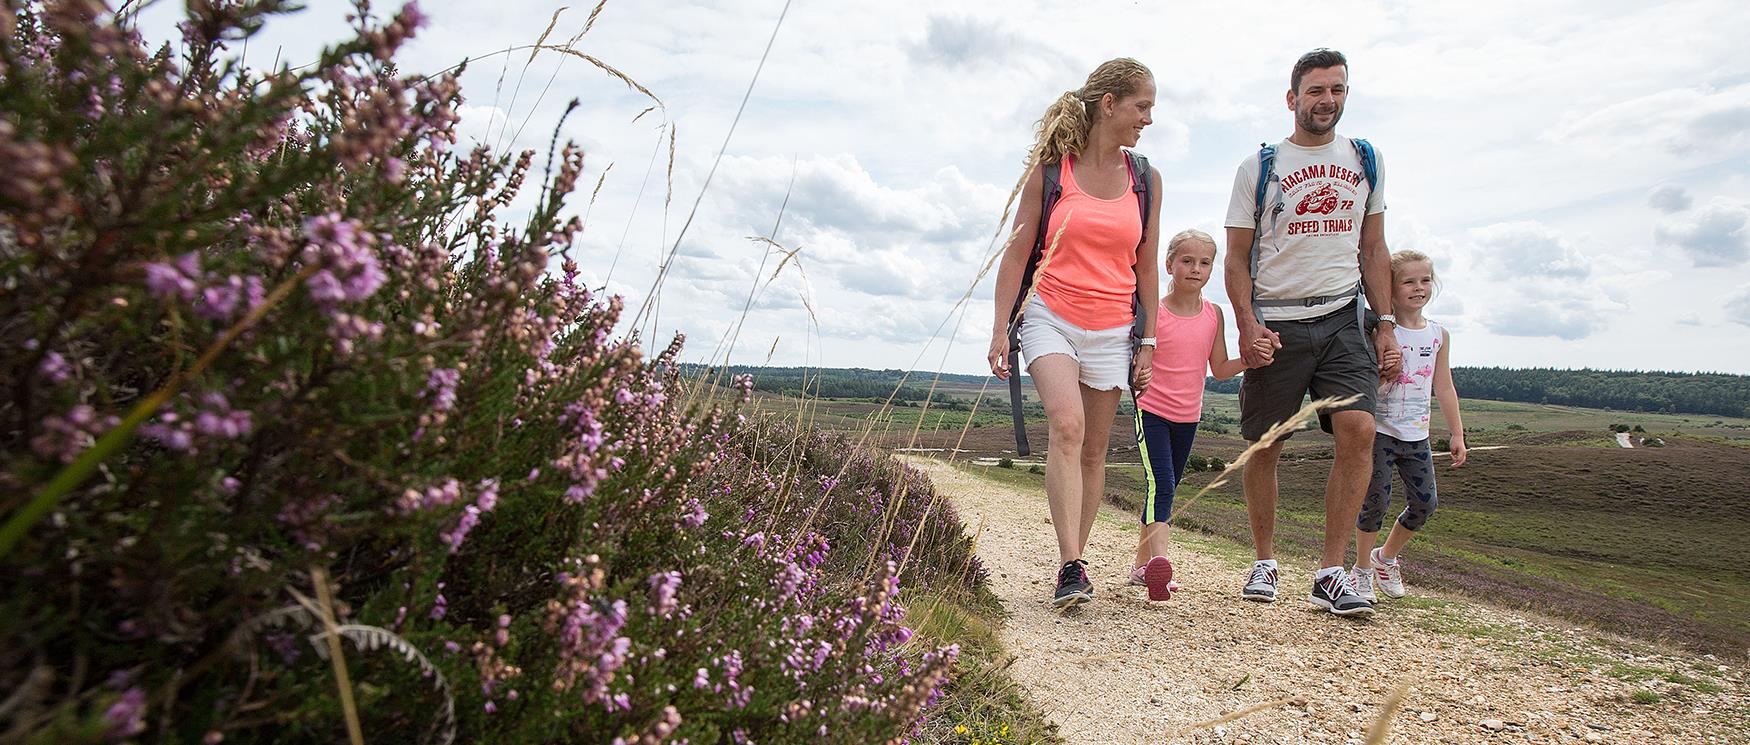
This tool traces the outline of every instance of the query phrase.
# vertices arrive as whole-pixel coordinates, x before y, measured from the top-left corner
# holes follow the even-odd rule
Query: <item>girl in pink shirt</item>
[[[1168,294],[1161,299],[1157,330],[1158,348],[1152,360],[1153,371],[1149,387],[1136,401],[1136,430],[1147,490],[1142,512],[1143,525],[1129,584],[1147,587],[1150,600],[1167,600],[1178,585],[1172,581],[1172,565],[1165,555],[1169,543],[1167,526],[1177,485],[1182,477],[1201,416],[1206,371],[1218,379],[1227,380],[1247,368],[1242,359],[1228,359],[1221,308],[1204,298],[1201,291],[1216,267],[1217,246],[1208,234],[1193,229],[1176,234],[1167,245]],[[1256,349],[1268,365],[1274,347],[1262,338]]]

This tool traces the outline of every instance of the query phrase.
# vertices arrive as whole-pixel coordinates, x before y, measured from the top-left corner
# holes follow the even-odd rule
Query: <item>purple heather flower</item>
[[[73,375],[73,369],[70,363],[59,353],[52,351],[46,353],[39,367],[39,372],[53,383],[58,384],[63,382]]]
[[[651,588],[652,605],[649,610],[653,614],[666,616],[677,608],[676,596],[683,579],[679,571],[669,571],[652,575],[647,581]]]
[[[145,693],[142,688],[135,686],[125,691],[106,711],[103,717],[107,726],[106,739],[119,740],[134,736],[145,730],[144,716],[147,710]]]

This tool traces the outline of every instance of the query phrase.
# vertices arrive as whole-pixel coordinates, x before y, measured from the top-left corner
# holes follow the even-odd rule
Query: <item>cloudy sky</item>
[[[769,57],[644,325],[646,335],[688,334],[688,359],[709,360],[730,332],[757,279],[761,289],[734,348],[734,362],[982,371],[992,315],[992,277],[973,283],[994,251],[999,219],[1043,108],[1105,58],[1133,55],[1155,71],[1160,99],[1139,147],[1164,174],[1164,232],[1195,226],[1218,235],[1236,164],[1259,144],[1292,131],[1283,96],[1294,58],[1316,45],[1340,49],[1350,57],[1352,94],[1339,132],[1369,138],[1382,152],[1388,177],[1387,242],[1433,255],[1445,287],[1428,312],[1454,330],[1455,364],[1750,372],[1750,56],[1750,16],[1735,2],[1541,2],[1234,4],[1093,0],[1075,3],[792,2],[779,25],[784,0],[718,2],[610,1],[576,48],[620,69],[662,98],[663,109],[631,122],[651,102],[575,57],[494,53],[535,41],[560,5],[526,0],[424,0],[432,24],[405,50],[403,69],[434,72],[469,57],[463,131],[502,148],[544,148],[568,99],[582,100],[561,134],[588,147],[587,187],[612,166],[575,253],[592,283],[626,297],[629,317],[645,304],[659,267],[693,208],[776,26]],[[347,2],[309,0],[308,10],[270,25],[248,48],[250,63],[303,62],[346,34]],[[582,0],[559,15],[550,43],[577,35],[594,4]],[[168,0],[148,9],[143,29],[163,39],[180,6]],[[767,284],[782,258],[749,237],[773,234],[798,254]],[[677,143],[670,190],[668,136]]]

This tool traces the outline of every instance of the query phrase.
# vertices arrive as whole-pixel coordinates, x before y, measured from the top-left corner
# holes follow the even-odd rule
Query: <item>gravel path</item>
[[[1410,685],[1386,742],[1399,743],[1750,743],[1750,679],[1743,659],[1723,660],[1601,637],[1597,632],[1414,587],[1413,552],[1406,560],[1411,599],[1386,601],[1371,622],[1342,619],[1311,610],[1305,601],[1312,568],[1293,561],[1283,564],[1282,601],[1272,605],[1243,602],[1237,593],[1250,559],[1249,547],[1176,529],[1171,557],[1183,590],[1167,603],[1150,603],[1144,590],[1123,585],[1137,535],[1133,517],[1109,508],[1095,527],[1088,553],[1096,599],[1065,614],[1048,606],[1057,559],[1042,492],[984,478],[936,460],[913,459],[955,503],[968,526],[984,525],[977,549],[1009,614],[1002,640],[1016,659],[1009,671],[1070,743],[1362,743],[1393,689]],[[1261,704],[1267,709],[1215,725],[1196,726]]]

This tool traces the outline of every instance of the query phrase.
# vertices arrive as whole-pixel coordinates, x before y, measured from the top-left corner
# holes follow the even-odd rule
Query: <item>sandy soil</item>
[[[1417,590],[1412,553],[1405,556],[1410,599],[1382,602],[1380,612],[1369,622],[1338,618],[1307,606],[1312,567],[1284,563],[1279,603],[1247,603],[1237,596],[1251,558],[1249,547],[1177,530],[1170,556],[1183,589],[1171,601],[1151,604],[1144,589],[1123,585],[1137,536],[1132,517],[1111,509],[1101,515],[1087,553],[1096,600],[1063,614],[1048,605],[1057,563],[1054,539],[1042,493],[979,477],[938,460],[914,459],[954,501],[968,526],[984,525],[977,549],[1009,614],[1002,639],[1016,659],[1009,671],[1070,743],[1361,743],[1394,689],[1408,685],[1387,743],[1615,742],[1620,743],[1750,743],[1750,675],[1742,661],[1693,656],[1486,604],[1478,599]],[[1216,724],[1204,724],[1258,706],[1263,710]]]

